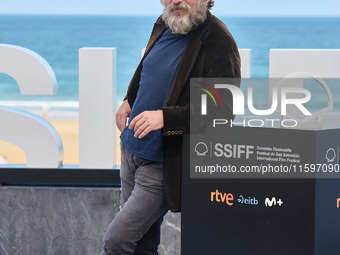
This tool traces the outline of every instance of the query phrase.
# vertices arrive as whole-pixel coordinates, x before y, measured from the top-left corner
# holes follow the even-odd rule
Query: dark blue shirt
[[[137,96],[131,111],[128,124],[128,126],[133,118],[144,111],[159,110],[166,105],[167,100],[178,65],[185,49],[190,39],[191,34],[186,35],[172,34],[169,28],[167,29],[153,47],[144,60],[141,74],[140,85]],[[161,130],[156,130],[149,133],[148,135],[141,139],[134,137],[134,129],[130,130],[127,126],[121,135],[121,140],[125,147],[132,153],[142,158],[154,161],[162,161],[161,152],[161,143],[162,135]]]

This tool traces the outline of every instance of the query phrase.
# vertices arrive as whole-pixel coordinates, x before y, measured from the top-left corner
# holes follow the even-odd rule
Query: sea
[[[58,84],[58,93],[50,96],[26,95],[20,95],[20,90],[15,80],[8,75],[0,73],[0,105],[8,106],[26,110],[39,114],[46,105],[53,116],[77,118],[78,114],[79,83],[78,78],[78,53],[80,48],[87,47],[117,47],[117,104],[123,100],[130,80],[141,58],[141,51],[146,45],[157,16],[99,16],[25,15],[0,15],[0,44],[9,44],[24,47],[41,55],[51,66],[55,73]],[[340,17],[233,17],[221,16],[220,18],[228,27],[235,39],[240,49],[252,49],[251,73],[253,78],[267,78],[269,73],[269,49],[340,49]],[[340,112],[340,86],[335,85],[331,88],[334,99],[333,115]],[[264,86],[258,88],[254,94],[261,95],[268,95],[268,87]],[[311,107],[316,109],[320,106],[317,100]]]

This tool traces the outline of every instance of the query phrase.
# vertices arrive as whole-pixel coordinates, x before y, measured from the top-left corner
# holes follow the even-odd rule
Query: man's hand
[[[140,139],[144,137],[149,133],[152,131],[161,129],[164,127],[163,112],[162,110],[158,110],[154,111],[145,111],[136,116],[131,122],[129,127],[130,129],[134,129],[135,134],[134,137],[138,137]]]
[[[127,121],[127,119],[130,115],[131,111],[131,108],[129,104],[127,99],[125,100],[124,100],[122,104],[116,114],[116,124],[118,128],[121,132],[125,129]]]

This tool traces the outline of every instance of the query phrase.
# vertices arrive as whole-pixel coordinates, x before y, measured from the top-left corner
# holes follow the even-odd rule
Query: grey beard
[[[169,11],[167,7],[165,7],[165,9],[162,15],[162,18],[166,25],[166,26],[170,28],[172,32],[179,34],[186,34],[191,31],[197,29],[199,25],[200,25],[205,21],[206,17],[206,10],[204,6],[199,3],[199,5],[197,9],[197,11],[192,11],[190,8],[190,10],[187,14],[183,16],[179,16],[174,14]]]

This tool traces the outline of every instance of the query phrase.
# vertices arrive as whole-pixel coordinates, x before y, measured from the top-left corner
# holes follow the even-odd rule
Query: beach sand
[[[64,149],[64,158],[63,165],[72,164],[79,164],[79,120],[69,120],[49,119],[48,121],[54,126],[60,135],[63,143]],[[17,146],[4,141],[0,141],[0,155],[3,155],[7,160],[9,164],[26,164],[26,156],[23,150]],[[117,150],[117,165],[120,165],[120,157],[119,138],[120,132],[117,128],[116,134],[117,134],[116,144]]]

